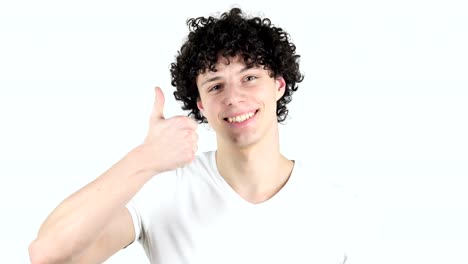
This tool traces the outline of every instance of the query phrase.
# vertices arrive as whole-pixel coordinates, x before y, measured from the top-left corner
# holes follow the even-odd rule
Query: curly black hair
[[[172,86],[177,87],[174,93],[175,99],[183,103],[182,109],[190,111],[189,116],[193,118],[199,123],[204,123],[208,120],[201,114],[197,106],[197,100],[199,100],[199,91],[196,84],[197,76],[207,70],[216,71],[215,67],[219,55],[226,57],[242,56],[246,65],[261,65],[270,72],[271,77],[282,76],[287,84],[283,97],[277,101],[277,121],[281,123],[285,120],[288,114],[287,104],[292,100],[292,93],[298,90],[298,85],[304,77],[299,70],[299,57],[296,53],[296,47],[290,40],[289,34],[279,27],[275,27],[268,18],[255,17],[251,18],[244,16],[240,8],[232,8],[229,12],[225,12],[219,18],[211,17],[200,17],[187,20],[189,31],[188,38],[182,46],[176,58],[176,62],[172,63],[170,69]]]

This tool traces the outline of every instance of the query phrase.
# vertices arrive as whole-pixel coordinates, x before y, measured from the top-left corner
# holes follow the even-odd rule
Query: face
[[[206,71],[198,76],[196,80],[200,96],[199,100],[197,104],[201,112],[207,119],[210,125],[216,132],[219,141],[224,140],[242,147],[247,147],[252,145],[267,137],[268,134],[277,129],[276,102],[283,96],[285,87],[285,80],[281,77],[271,78],[269,71],[264,69],[263,66],[257,67],[247,67],[240,57],[231,57],[228,65],[226,58],[221,57],[216,65],[216,72]]]

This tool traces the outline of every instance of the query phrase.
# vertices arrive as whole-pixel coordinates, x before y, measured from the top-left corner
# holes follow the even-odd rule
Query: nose
[[[230,106],[235,105],[241,103],[245,101],[245,92],[240,85],[232,84],[231,84],[227,86],[226,85],[224,94],[223,103]]]

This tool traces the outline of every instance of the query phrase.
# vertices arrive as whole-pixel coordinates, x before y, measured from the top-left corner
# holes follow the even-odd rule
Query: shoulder
[[[355,184],[350,184],[348,180],[343,180],[320,168],[319,164],[309,163],[302,163],[301,171],[304,173],[303,177],[310,177],[309,182],[316,194],[311,196],[320,202],[328,215],[332,217],[330,221],[341,239],[343,247],[351,263],[371,263],[363,261],[372,257],[370,254],[377,230],[374,212],[368,200],[362,194]],[[362,262],[355,260],[363,260]]]
[[[350,219],[349,216],[353,216],[362,210],[358,193],[343,182],[336,179],[336,178],[320,169],[320,165],[317,161],[296,160],[291,178],[295,191],[302,194],[307,199],[307,203],[312,203],[320,207],[324,207],[329,213],[333,213],[338,218],[345,218]]]
[[[183,167],[174,170],[168,171],[155,175],[141,188],[136,197],[138,199],[139,197],[144,198],[148,198],[156,196],[163,197],[167,197],[173,195],[175,190],[180,180],[190,175],[191,176],[198,174],[202,171],[212,169],[213,165],[212,165],[214,157],[214,151],[208,151],[206,152],[198,153],[193,161],[189,164]]]
[[[141,211],[151,211],[163,208],[169,208],[175,205],[177,200],[177,195],[181,193],[181,190],[186,190],[192,186],[207,174],[204,171],[212,173],[213,169],[214,151],[209,151],[207,152],[199,153],[191,163],[181,168],[174,170],[164,172],[153,176],[136,194],[132,199],[132,202],[136,208]]]
[[[345,197],[350,194],[342,184],[322,172],[317,164],[317,163],[309,161],[303,160],[295,160],[295,162],[291,177],[293,181],[296,181],[296,186],[309,190],[309,193],[314,193],[318,195],[324,195],[330,197],[335,197],[337,200],[346,199]]]
[[[199,174],[204,170],[212,170],[216,165],[214,156],[216,151],[208,151],[204,152],[198,153],[193,161],[185,166],[171,171],[167,171],[156,175],[150,180],[145,184],[145,188],[155,188],[155,185],[164,185],[168,188],[168,185],[175,185],[179,179],[185,175]]]
[[[193,161],[185,166],[178,169],[174,171],[178,178],[178,180],[182,180],[188,176],[191,177],[197,177],[200,175],[205,175],[206,173],[210,173],[216,169],[215,155],[215,151],[207,151],[198,153]]]
[[[215,156],[216,150],[211,150],[213,151],[208,151],[202,152],[197,154],[195,158],[191,163],[184,167],[179,169],[178,170],[179,174],[181,172],[190,171],[194,169],[212,169],[217,166],[216,165],[215,160]]]

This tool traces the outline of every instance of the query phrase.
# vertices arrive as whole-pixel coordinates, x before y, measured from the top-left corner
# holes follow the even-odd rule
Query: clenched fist
[[[145,164],[146,168],[156,173],[160,173],[166,171],[173,170],[179,167],[182,167],[194,160],[197,149],[197,145],[198,137],[196,131],[197,127],[197,123],[189,117],[183,116],[176,116],[166,119],[163,114],[164,104],[165,101],[163,92],[159,87],[155,87],[155,101],[149,123],[149,127],[147,135],[143,143],[140,148]]]

